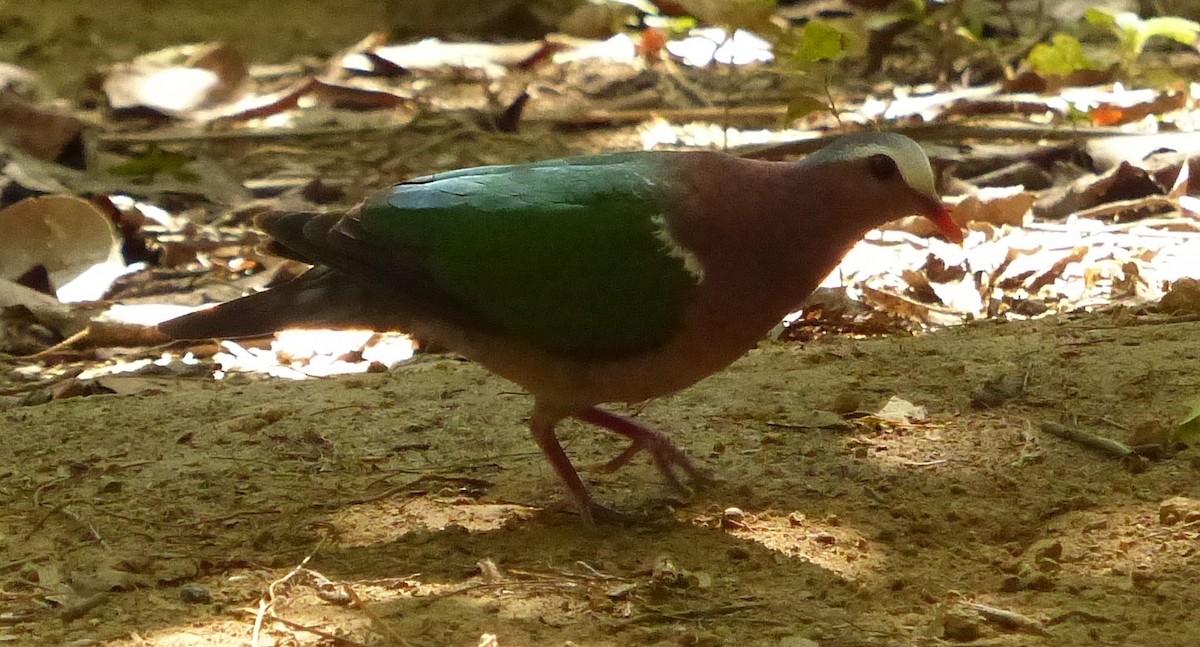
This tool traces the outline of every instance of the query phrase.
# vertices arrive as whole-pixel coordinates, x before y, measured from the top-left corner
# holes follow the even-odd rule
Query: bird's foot
[[[554,428],[559,418],[554,412],[540,409],[536,405],[530,420],[530,427],[536,441],[566,487],[569,497],[569,503],[573,503],[586,524],[593,526],[598,525],[624,524],[632,520],[630,516],[597,503],[592,497],[568,458],[554,432]]]
[[[575,506],[584,522],[589,525],[595,526],[629,525],[637,520],[637,516],[632,514],[620,511],[601,504],[589,498],[587,501],[576,501]]]
[[[585,525],[595,528],[628,527],[645,527],[649,525],[669,522],[674,519],[672,512],[677,506],[677,502],[664,502],[636,510],[615,509],[599,503],[589,498],[587,501],[580,501],[572,497],[547,506],[546,510],[555,513],[578,514]]]
[[[633,441],[630,447],[603,467],[608,471],[619,469],[642,451],[648,451],[655,466],[669,484],[685,494],[691,494],[676,472],[682,472],[695,482],[708,480],[683,453],[673,446],[665,435],[630,419],[595,408],[591,408],[574,415],[584,421],[592,423],[625,436]],[[535,404],[529,423],[534,438],[567,489],[569,498],[587,525],[630,525],[644,523],[646,516],[622,513],[597,503],[591,496],[562,447],[554,431],[556,425],[563,415],[557,410]]]
[[[623,467],[644,450],[648,452],[654,465],[668,485],[685,494],[691,492],[679,477],[679,472],[685,474],[690,481],[703,483],[709,480],[690,459],[674,446],[666,435],[654,429],[628,418],[593,407],[576,416],[580,419],[605,428],[631,439],[633,443],[617,456],[601,467],[602,471],[611,472]]]

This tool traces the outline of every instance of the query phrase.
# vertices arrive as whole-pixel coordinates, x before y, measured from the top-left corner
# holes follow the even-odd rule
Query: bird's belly
[[[567,408],[581,408],[607,402],[635,402],[681,390],[726,367],[754,346],[769,328],[769,324],[752,330],[728,331],[705,327],[687,326],[663,346],[643,353],[612,359],[599,358],[577,359],[546,352],[526,343],[481,332],[458,329],[442,325],[413,331],[417,336],[430,338],[458,352],[493,372],[522,386],[537,398]]]

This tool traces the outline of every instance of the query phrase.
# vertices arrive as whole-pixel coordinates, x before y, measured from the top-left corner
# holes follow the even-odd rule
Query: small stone
[[[991,377],[970,394],[971,407],[978,409],[988,409],[997,408],[1022,395],[1024,391],[1024,376],[1008,374],[999,374]]]
[[[812,536],[812,538],[816,543],[827,546],[836,544],[837,540],[836,536],[827,532],[820,532]]]
[[[1061,542],[1056,539],[1035,543],[1033,552],[1036,557],[1046,559],[1057,561],[1061,559],[1063,552],[1063,547]]]
[[[1030,590],[1045,592],[1052,591],[1055,587],[1055,582],[1047,573],[1039,573],[1025,583],[1025,587]]]
[[[1173,283],[1169,290],[1160,301],[1158,308],[1160,312],[1167,314],[1183,314],[1200,312],[1200,282],[1192,278],[1181,278]]]
[[[112,479],[104,481],[97,493],[104,494],[110,494],[122,492],[124,485],[123,481]]]
[[[478,561],[477,566],[484,582],[489,583],[495,583],[503,580],[504,576],[496,563],[489,557]]]
[[[179,592],[181,601],[187,604],[206,604],[212,602],[212,596],[210,591],[207,587],[197,584],[187,584],[182,586]]]
[[[1182,522],[1189,522],[1195,519],[1200,519],[1200,501],[1186,497],[1179,496],[1162,501],[1159,506],[1159,523],[1165,526],[1175,525]]]
[[[830,410],[837,414],[844,415],[858,411],[861,405],[861,394],[857,391],[848,391],[839,392],[833,399],[830,408]]]
[[[1132,433],[1128,439],[1127,444],[1134,447],[1143,446],[1169,446],[1172,427],[1157,419],[1147,419],[1134,424]]]
[[[778,646],[781,647],[819,647],[819,643],[806,637],[793,635],[784,637],[779,641]]]
[[[947,613],[942,624],[942,633],[944,638],[958,642],[971,642],[977,640],[981,635],[980,620],[977,614],[955,610]]]
[[[728,549],[727,554],[730,559],[734,561],[743,561],[749,559],[751,556],[751,552],[746,548],[742,546],[735,546]]]
[[[1061,565],[1055,560],[1047,558],[1037,558],[1034,562],[1034,568],[1045,574],[1051,574],[1058,573],[1061,569]]]

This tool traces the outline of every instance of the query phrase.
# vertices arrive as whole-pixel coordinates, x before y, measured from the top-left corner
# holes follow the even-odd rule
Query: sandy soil
[[[1041,432],[1042,422],[1059,422],[1134,444],[1153,442],[1194,403],[1200,383],[1200,323],[1152,324],[1094,316],[1019,324],[980,324],[917,337],[769,344],[698,386],[635,410],[640,419],[665,429],[718,479],[687,498],[666,490],[645,462],[608,475],[585,469],[601,500],[644,517],[628,526],[592,528],[557,506],[562,490],[522,424],[531,402],[513,386],[453,357],[425,358],[382,375],[296,382],[136,377],[104,380],[127,394],[70,399],[0,412],[6,448],[0,455],[0,642],[13,645],[212,646],[250,645],[764,645],[788,647],[875,645],[1054,645],[1193,646],[1200,638],[1200,454],[1193,450],[1146,462],[1116,459]],[[311,3],[305,11],[279,10],[296,2],[220,3],[198,13],[193,2],[157,2],[155,12],[66,2],[0,2],[1,54],[41,70],[55,87],[74,87],[93,65],[178,42],[225,37],[256,60],[283,60],[299,52],[334,51],[376,27],[375,3]],[[571,423],[561,430],[569,451],[583,469],[601,464],[624,448],[617,438]],[[876,412],[894,396],[928,409],[927,418],[898,423],[840,411]],[[479,146],[446,145],[446,154],[474,155]],[[447,160],[447,166],[492,160]]]
[[[665,428],[719,480],[686,499],[667,491],[644,462],[610,475],[587,471],[600,499],[646,517],[625,527],[590,528],[556,504],[562,491],[521,423],[531,400],[474,365],[435,355],[381,375],[301,382],[126,377],[135,394],[74,399],[0,413],[8,445],[0,464],[0,576],[5,597],[0,632],[10,644],[250,645],[257,613],[269,602],[257,645],[477,645],[492,635],[498,645],[927,645],[957,642],[985,645],[1194,645],[1200,629],[1200,454],[1192,451],[1144,463],[1121,461],[1042,433],[1040,423],[1053,420],[1135,444],[1151,439],[1196,396],[1199,323],[1124,325],[1104,317],[971,327],[918,337],[767,344],[716,377],[638,410],[639,419]],[[581,425],[566,425],[562,436],[580,466],[597,466],[623,448],[618,439]],[[871,416],[839,416],[830,410],[877,411],[894,396],[929,409],[927,419],[896,424]],[[984,618],[969,604],[981,604],[1022,616]]]

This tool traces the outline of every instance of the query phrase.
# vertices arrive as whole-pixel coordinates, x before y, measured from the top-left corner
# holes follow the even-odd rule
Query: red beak
[[[938,200],[930,205],[929,210],[924,214],[941,232],[945,238],[961,246],[964,240],[964,235],[962,229],[952,220],[949,210]]]

